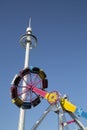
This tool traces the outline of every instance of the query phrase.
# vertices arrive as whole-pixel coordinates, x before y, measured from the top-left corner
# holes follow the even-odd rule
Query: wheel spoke
[[[21,95],[26,93],[27,92],[27,88],[25,88],[22,92],[18,93],[18,96],[22,96]]]

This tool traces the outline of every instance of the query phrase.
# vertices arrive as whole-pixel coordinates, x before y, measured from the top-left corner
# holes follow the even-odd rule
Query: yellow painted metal
[[[14,98],[13,100],[12,98],[12,103],[17,104],[15,105],[20,106],[24,103],[23,102],[20,98]]]
[[[50,93],[47,92],[44,98],[47,99]]]
[[[60,103],[63,109],[70,112],[74,113],[76,109],[76,106],[67,100],[68,99],[61,98],[60,101]]]
[[[58,99],[58,95],[57,92],[53,92],[49,93],[49,95],[47,97],[47,101],[51,104],[52,104],[56,103]]]
[[[45,72],[44,74],[43,70],[40,70],[38,74],[41,78],[42,79],[46,78],[45,77]]]

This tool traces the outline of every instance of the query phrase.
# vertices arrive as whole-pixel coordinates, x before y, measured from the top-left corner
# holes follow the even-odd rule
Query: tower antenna
[[[31,18],[30,16],[29,22],[29,26],[31,29]]]

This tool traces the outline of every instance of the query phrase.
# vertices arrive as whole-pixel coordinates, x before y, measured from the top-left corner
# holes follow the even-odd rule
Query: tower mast
[[[31,48],[36,47],[37,42],[37,38],[33,35],[32,34],[31,23],[31,19],[30,17],[29,24],[29,25],[26,30],[26,34],[24,35],[20,38],[20,42],[25,49],[26,49],[25,53],[25,57],[24,68],[27,68],[29,65],[29,57],[30,49],[33,49]],[[19,121],[18,126],[18,130],[24,130],[25,126],[25,116],[26,110],[22,108],[20,108]],[[23,94],[22,97],[24,99],[26,99],[26,94]],[[23,86],[25,86],[25,82],[23,82]],[[25,77],[26,82],[27,81],[27,77]],[[23,90],[26,88],[22,88]]]

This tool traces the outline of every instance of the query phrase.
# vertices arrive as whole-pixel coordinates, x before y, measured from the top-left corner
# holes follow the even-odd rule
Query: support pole
[[[34,125],[31,130],[36,130],[37,128],[41,123],[50,111],[51,111],[52,107],[53,106],[49,106],[44,112],[40,118],[41,119],[38,119]]]
[[[79,120],[74,114],[69,112],[69,114],[72,118],[73,119],[74,119],[76,123],[79,127],[81,130],[86,130],[86,128]]]
[[[26,34],[21,37],[20,42],[25,49],[26,47],[25,55],[25,59],[24,68],[27,68],[29,65],[29,57],[30,49],[33,49],[31,48],[36,47],[37,40],[35,36],[33,34],[32,36],[31,22],[31,18],[29,21],[29,26],[26,30]],[[20,108],[19,121],[18,126],[18,130],[24,130],[25,128],[25,116],[26,110],[22,108]],[[26,94],[23,94],[21,98],[24,99],[26,99]],[[25,82],[23,82],[23,86],[26,86]],[[25,77],[25,81],[27,81],[27,77]],[[25,88],[22,88],[23,92]]]

